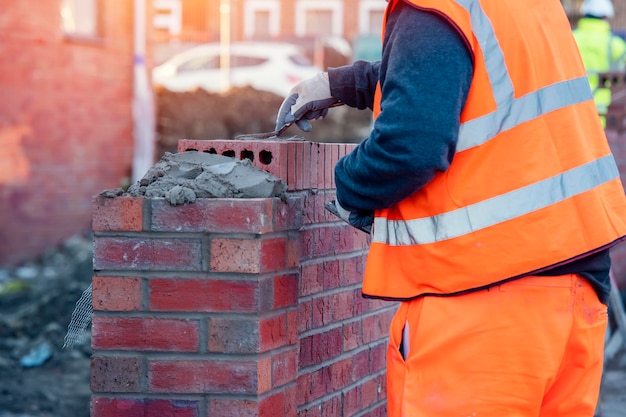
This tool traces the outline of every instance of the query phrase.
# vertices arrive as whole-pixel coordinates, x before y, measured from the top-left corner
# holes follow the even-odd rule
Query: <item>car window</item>
[[[298,66],[311,66],[312,64],[310,60],[304,55],[298,54],[293,54],[289,56],[289,60],[293,63]]]
[[[181,64],[178,68],[178,72],[196,71],[200,70],[215,69],[219,69],[219,56],[202,56],[193,58]]]
[[[260,65],[266,62],[267,60],[266,58],[246,56],[244,55],[230,55],[230,67],[248,67],[253,66]]]

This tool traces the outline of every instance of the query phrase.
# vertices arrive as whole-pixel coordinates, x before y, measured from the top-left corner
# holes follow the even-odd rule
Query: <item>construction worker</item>
[[[365,297],[401,301],[391,325],[387,362],[387,396],[389,417],[542,416],[592,417],[596,406],[601,378],[609,290],[609,248],[626,237],[626,197],[597,112],[571,28],[559,0],[389,0],[384,17],[382,59],[376,62],[358,61],[351,65],[332,69],[295,86],[278,111],[276,128],[295,122],[302,130],[311,130],[311,121],[325,115],[329,106],[340,104],[373,110],[376,118],[370,135],[335,165],[336,203],[340,217],[360,228],[370,223],[371,237],[362,290]]]
[[[606,116],[611,100],[611,89],[599,85],[599,79],[598,74],[613,71],[624,71],[626,64],[626,42],[620,37],[612,33],[610,24],[607,19],[614,17],[614,8],[610,0],[584,0],[580,8],[580,12],[583,17],[577,21],[577,26],[573,31],[587,72],[597,108],[604,126],[606,126]]]

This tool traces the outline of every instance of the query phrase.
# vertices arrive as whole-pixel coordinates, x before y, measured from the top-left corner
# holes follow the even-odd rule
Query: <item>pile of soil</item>
[[[165,152],[176,152],[178,139],[233,139],[238,135],[274,131],[276,114],[284,98],[271,93],[257,90],[250,87],[235,88],[224,94],[209,93],[201,88],[192,92],[177,93],[162,89],[154,93],[157,106],[156,124],[158,157],[162,156]],[[303,132],[293,125],[284,133],[285,137],[297,135],[314,142],[335,142],[358,143],[368,136],[372,118],[372,112],[368,110],[360,110],[344,106],[331,108],[326,118],[314,121],[312,132]]]

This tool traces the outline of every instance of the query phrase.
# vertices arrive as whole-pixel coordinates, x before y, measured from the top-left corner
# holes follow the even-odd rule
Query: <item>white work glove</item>
[[[293,87],[288,96],[281,105],[278,112],[276,121],[275,130],[278,130],[285,126],[294,123],[302,130],[306,132],[310,131],[313,125],[308,121],[326,117],[329,108],[341,104],[339,100],[333,97],[330,92],[330,88],[328,75],[325,71],[315,76],[299,83]]]
[[[345,209],[334,199],[325,205],[326,209],[352,226],[366,233],[370,234],[374,218],[373,212],[352,212]]]

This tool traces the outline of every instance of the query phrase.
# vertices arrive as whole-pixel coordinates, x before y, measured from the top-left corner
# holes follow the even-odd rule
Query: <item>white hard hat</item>
[[[591,15],[597,17],[601,17],[612,18],[614,15],[614,8],[611,0],[584,0],[581,5],[580,10],[581,15]]]

